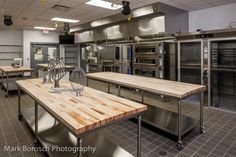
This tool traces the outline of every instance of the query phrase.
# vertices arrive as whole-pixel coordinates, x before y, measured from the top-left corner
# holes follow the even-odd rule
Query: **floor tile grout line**
[[[31,144],[32,146],[32,143],[29,139],[29,138],[24,129],[24,128],[20,123],[19,121],[18,126],[20,127],[24,134],[26,138],[30,145]],[[13,115],[17,115],[17,112],[14,112],[14,110],[10,104],[9,110],[10,109],[13,114]],[[29,101],[25,101],[24,99],[21,101],[25,102],[24,101],[28,103],[29,103]],[[14,104],[15,106],[17,105],[15,104]],[[17,100],[16,99],[16,101],[17,101]],[[17,121],[18,121],[18,120],[17,119]]]
[[[11,122],[8,115],[4,109],[4,114],[6,115],[6,119],[7,119],[10,125],[11,129],[13,132],[15,138],[19,146],[19,144],[20,144],[18,139],[14,130]],[[10,100],[6,99],[7,104],[9,105],[9,101]],[[24,153],[22,151],[21,153],[23,156],[24,157]],[[9,108],[10,110],[10,107]]]
[[[21,127],[21,129],[23,132],[27,140],[30,144],[32,144],[27,135],[24,129],[23,130],[23,126],[21,124],[17,124]],[[14,109],[11,107],[13,106],[10,107],[11,111],[12,112],[17,115],[17,112],[14,112]],[[36,152],[33,153],[37,156],[38,156]],[[22,101],[24,101],[23,99]]]
[[[5,142],[6,146],[8,142],[7,142],[4,130],[2,126],[2,122],[0,118],[0,124],[2,132],[4,137]],[[0,102],[0,106],[3,106],[4,104]],[[9,151],[8,153],[10,157],[11,157],[11,155]],[[4,110],[4,109],[5,108],[1,109]]]
[[[6,146],[7,146],[7,142],[8,143],[6,139],[4,129],[3,129],[1,120],[0,118],[0,123],[2,134],[3,134]],[[10,151],[8,151],[8,155],[11,157]],[[1,104],[0,103],[0,105],[1,105]]]
[[[229,119],[228,121],[225,125],[221,126],[220,130],[219,128],[217,132],[215,132],[213,136],[212,135],[211,137],[208,141],[207,139],[208,142],[211,138],[212,140],[212,137],[217,134],[219,131],[231,121],[233,117],[232,116],[230,121]],[[212,149],[214,150],[217,146],[217,145]],[[211,155],[212,150],[211,152],[207,155],[208,157],[210,153]],[[223,116],[222,118],[224,118]],[[215,126],[214,124],[213,126]],[[228,115],[227,114],[227,116],[228,116]]]
[[[215,133],[214,134],[215,135],[210,136],[212,137],[205,142],[206,143],[212,138],[214,137],[212,136],[216,135],[218,131],[219,132],[224,126],[225,126],[230,122],[227,123],[221,127],[221,129],[217,129],[219,130]],[[197,149],[197,150],[192,156],[195,154],[197,154],[195,153],[203,147],[204,146],[202,146]],[[219,121],[225,118],[223,116],[222,118],[217,121]],[[206,156],[209,156],[210,152],[209,154]],[[230,118],[233,119],[233,118],[234,117]],[[216,148],[215,146],[214,148]],[[211,150],[211,152],[212,152],[212,151]]]
[[[29,100],[30,96],[29,98],[28,94],[26,100],[23,99],[23,100],[29,102],[27,103],[31,103]],[[24,130],[24,132],[25,134],[30,144],[33,144],[29,139],[26,133],[25,132]],[[36,154],[37,157],[39,155],[35,152],[33,152]],[[24,127],[22,126],[21,126],[22,128]],[[27,123],[27,125],[28,125],[28,124]]]
[[[166,145],[165,143],[163,143],[156,148],[147,154],[150,154],[155,151],[155,150],[160,149],[161,146]],[[161,149],[161,150],[165,151],[162,149]],[[167,145],[167,146],[168,146],[169,145]],[[172,148],[172,147],[171,146],[171,148]],[[167,150],[167,152],[168,152],[168,151]]]
[[[207,123],[210,132],[215,132],[223,123],[221,120],[218,124],[218,122],[214,122],[216,121],[222,117],[225,117],[226,122],[230,120],[231,116],[227,116],[227,114],[221,114],[221,112],[210,109],[208,111],[207,107],[205,111],[204,109],[204,112],[206,116],[204,116],[204,123],[208,122]],[[190,146],[192,146],[188,144],[193,142],[190,141],[195,140],[193,141],[194,143],[197,138],[198,140],[199,135],[197,131],[198,128],[196,126],[196,130],[192,133],[190,134],[189,139],[186,139],[186,148]],[[117,127],[118,129],[122,129],[120,133],[123,133],[124,130],[128,132],[129,133],[135,133],[135,127],[129,127],[133,129],[127,129],[127,127],[131,124],[125,122],[123,126],[121,122],[121,127]],[[152,140],[151,136],[152,134],[160,135],[160,138],[162,137],[166,140],[171,141],[173,141],[161,135],[156,132],[147,132],[145,131],[143,138],[144,137],[145,139],[147,134],[150,138],[150,142],[154,139],[159,139],[159,137],[154,135]],[[17,99],[13,98],[15,99],[9,99],[10,102],[14,102],[14,105],[10,105],[11,108],[7,107],[7,114],[9,112],[8,111],[15,112],[14,115],[15,115],[17,114],[17,110],[16,109],[17,105],[15,102],[17,102]],[[145,157],[150,157],[156,154],[152,154],[148,155],[150,152],[156,149],[157,148],[153,146],[152,145],[150,151],[145,149],[142,153]],[[159,145],[158,150],[159,152],[162,148],[162,150],[167,151],[168,148],[172,148],[174,147],[173,143],[165,143],[168,144],[173,147],[163,148],[165,147],[161,148],[159,147],[166,144],[158,144],[155,146]],[[183,155],[184,157],[184,153],[189,154],[188,152],[184,152],[168,152],[170,156],[174,156],[174,154],[178,153],[179,156]],[[15,121],[16,117],[14,116],[14,120],[12,117],[12,114],[9,114],[10,119],[12,122],[12,124],[16,124],[17,125],[22,123],[16,123]],[[128,139],[126,134],[125,133],[123,140],[124,141],[131,142],[132,139],[136,139],[135,137],[131,138]],[[202,141],[204,145],[208,144],[204,142],[208,139],[211,138],[211,134],[207,134],[206,138],[205,140],[205,137],[200,138],[204,140],[205,141]],[[26,105],[31,104],[31,101],[28,99],[23,99],[26,100]],[[129,153],[134,154],[136,153],[132,153],[134,149],[131,149]],[[222,131],[224,130],[222,128],[219,133],[223,132],[225,134],[227,133]],[[24,129],[25,133],[29,135],[26,129]],[[25,128],[24,125],[20,125],[20,127]],[[116,127],[116,124],[115,127],[111,128],[112,130],[117,128]],[[27,138],[31,139],[31,136],[27,136]],[[117,134],[114,133],[113,136],[115,137]],[[17,135],[18,137],[18,132],[15,132]],[[218,138],[216,139],[221,140],[220,136],[219,139]],[[215,147],[214,146],[213,144],[211,148]],[[3,115],[2,117],[5,119]],[[230,130],[230,126],[228,130]],[[210,128],[214,127],[213,128],[213,129]],[[232,143],[232,141],[229,142]],[[134,144],[131,145],[134,146]],[[2,98],[1,96],[0,99]],[[166,142],[161,142],[164,143]],[[194,152],[190,153],[191,154]],[[199,155],[201,154],[196,154]]]
[[[200,136],[198,136],[195,140],[188,144],[188,146],[186,148],[193,143],[202,136],[205,134],[200,134]],[[217,116],[221,114],[221,112],[218,112],[215,116],[211,117],[208,121],[215,118]],[[223,117],[220,119],[218,119],[219,122],[219,120],[223,119]],[[211,128],[215,125],[212,126],[208,128]],[[181,151],[176,155],[177,156]],[[216,124],[217,122],[218,121],[215,122]],[[213,111],[212,110],[212,112],[213,112]]]
[[[167,152],[177,146],[175,145],[171,147],[167,150]],[[156,149],[160,148],[161,146],[165,144],[164,142],[163,144],[162,144],[157,148]],[[180,152],[182,151],[179,152],[175,155],[173,156],[178,156],[178,154],[182,153]],[[216,115],[216,116],[220,114],[220,112]],[[210,118],[213,119],[215,117]],[[212,110],[211,112],[213,112]],[[189,143],[189,145],[190,145],[190,144]],[[153,151],[154,151],[154,150],[153,149]],[[151,153],[151,152],[150,151],[150,153]]]
[[[211,154],[211,153],[219,144],[224,138],[225,136],[229,134],[229,132],[225,135],[224,136],[218,143],[214,148],[209,154]],[[221,128],[222,128],[230,122],[233,118],[232,116],[231,120],[229,120],[227,124],[226,124],[222,127]],[[231,130],[236,127],[235,125]],[[222,129],[218,130],[220,131]],[[209,156],[208,154],[207,156]]]
[[[235,142],[236,144],[236,140],[234,140],[232,144],[230,146],[225,152],[223,155],[223,157],[224,157],[233,145]],[[227,133],[227,135],[234,129],[236,128],[236,124],[230,131],[230,132]]]

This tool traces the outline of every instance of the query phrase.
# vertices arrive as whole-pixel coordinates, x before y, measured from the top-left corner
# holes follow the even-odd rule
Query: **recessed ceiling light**
[[[56,28],[47,27],[35,26],[34,29],[47,30],[56,30]]]
[[[86,3],[86,4],[90,5],[104,8],[108,9],[115,10],[122,8],[122,5],[120,5],[109,2],[102,0],[90,0],[90,1]]]
[[[80,21],[78,20],[68,19],[56,17],[54,17],[54,18],[50,20],[55,21],[56,21],[70,23],[76,23]]]

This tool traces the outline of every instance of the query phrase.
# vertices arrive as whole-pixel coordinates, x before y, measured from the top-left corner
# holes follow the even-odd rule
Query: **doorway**
[[[37,76],[38,67],[37,65],[39,64],[48,63],[51,58],[56,57],[60,57],[60,55],[59,44],[49,43],[31,43],[31,68],[35,70],[33,76]]]

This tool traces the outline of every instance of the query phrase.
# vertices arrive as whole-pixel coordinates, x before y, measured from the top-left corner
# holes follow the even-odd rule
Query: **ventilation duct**
[[[52,8],[52,9],[63,12],[66,12],[70,10],[70,7],[61,5],[54,5]]]

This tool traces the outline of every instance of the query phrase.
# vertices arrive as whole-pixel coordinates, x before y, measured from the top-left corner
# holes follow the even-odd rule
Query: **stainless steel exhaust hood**
[[[109,17],[98,20],[88,23],[77,26],[71,28],[71,31],[75,31],[75,39],[76,43],[90,42],[94,41],[105,40],[110,40],[125,39],[132,38],[136,36],[146,36],[158,34],[182,32],[188,32],[188,12],[183,10],[178,9],[161,3],[157,3],[155,4],[136,9],[132,11],[132,20],[130,21],[127,20],[127,16],[124,16],[121,14],[114,15]]]
[[[224,38],[229,37],[236,36],[236,28],[231,28],[229,29],[225,29],[211,30],[195,32],[184,33],[180,34],[176,34],[176,38],[179,40],[187,40],[203,38]]]

